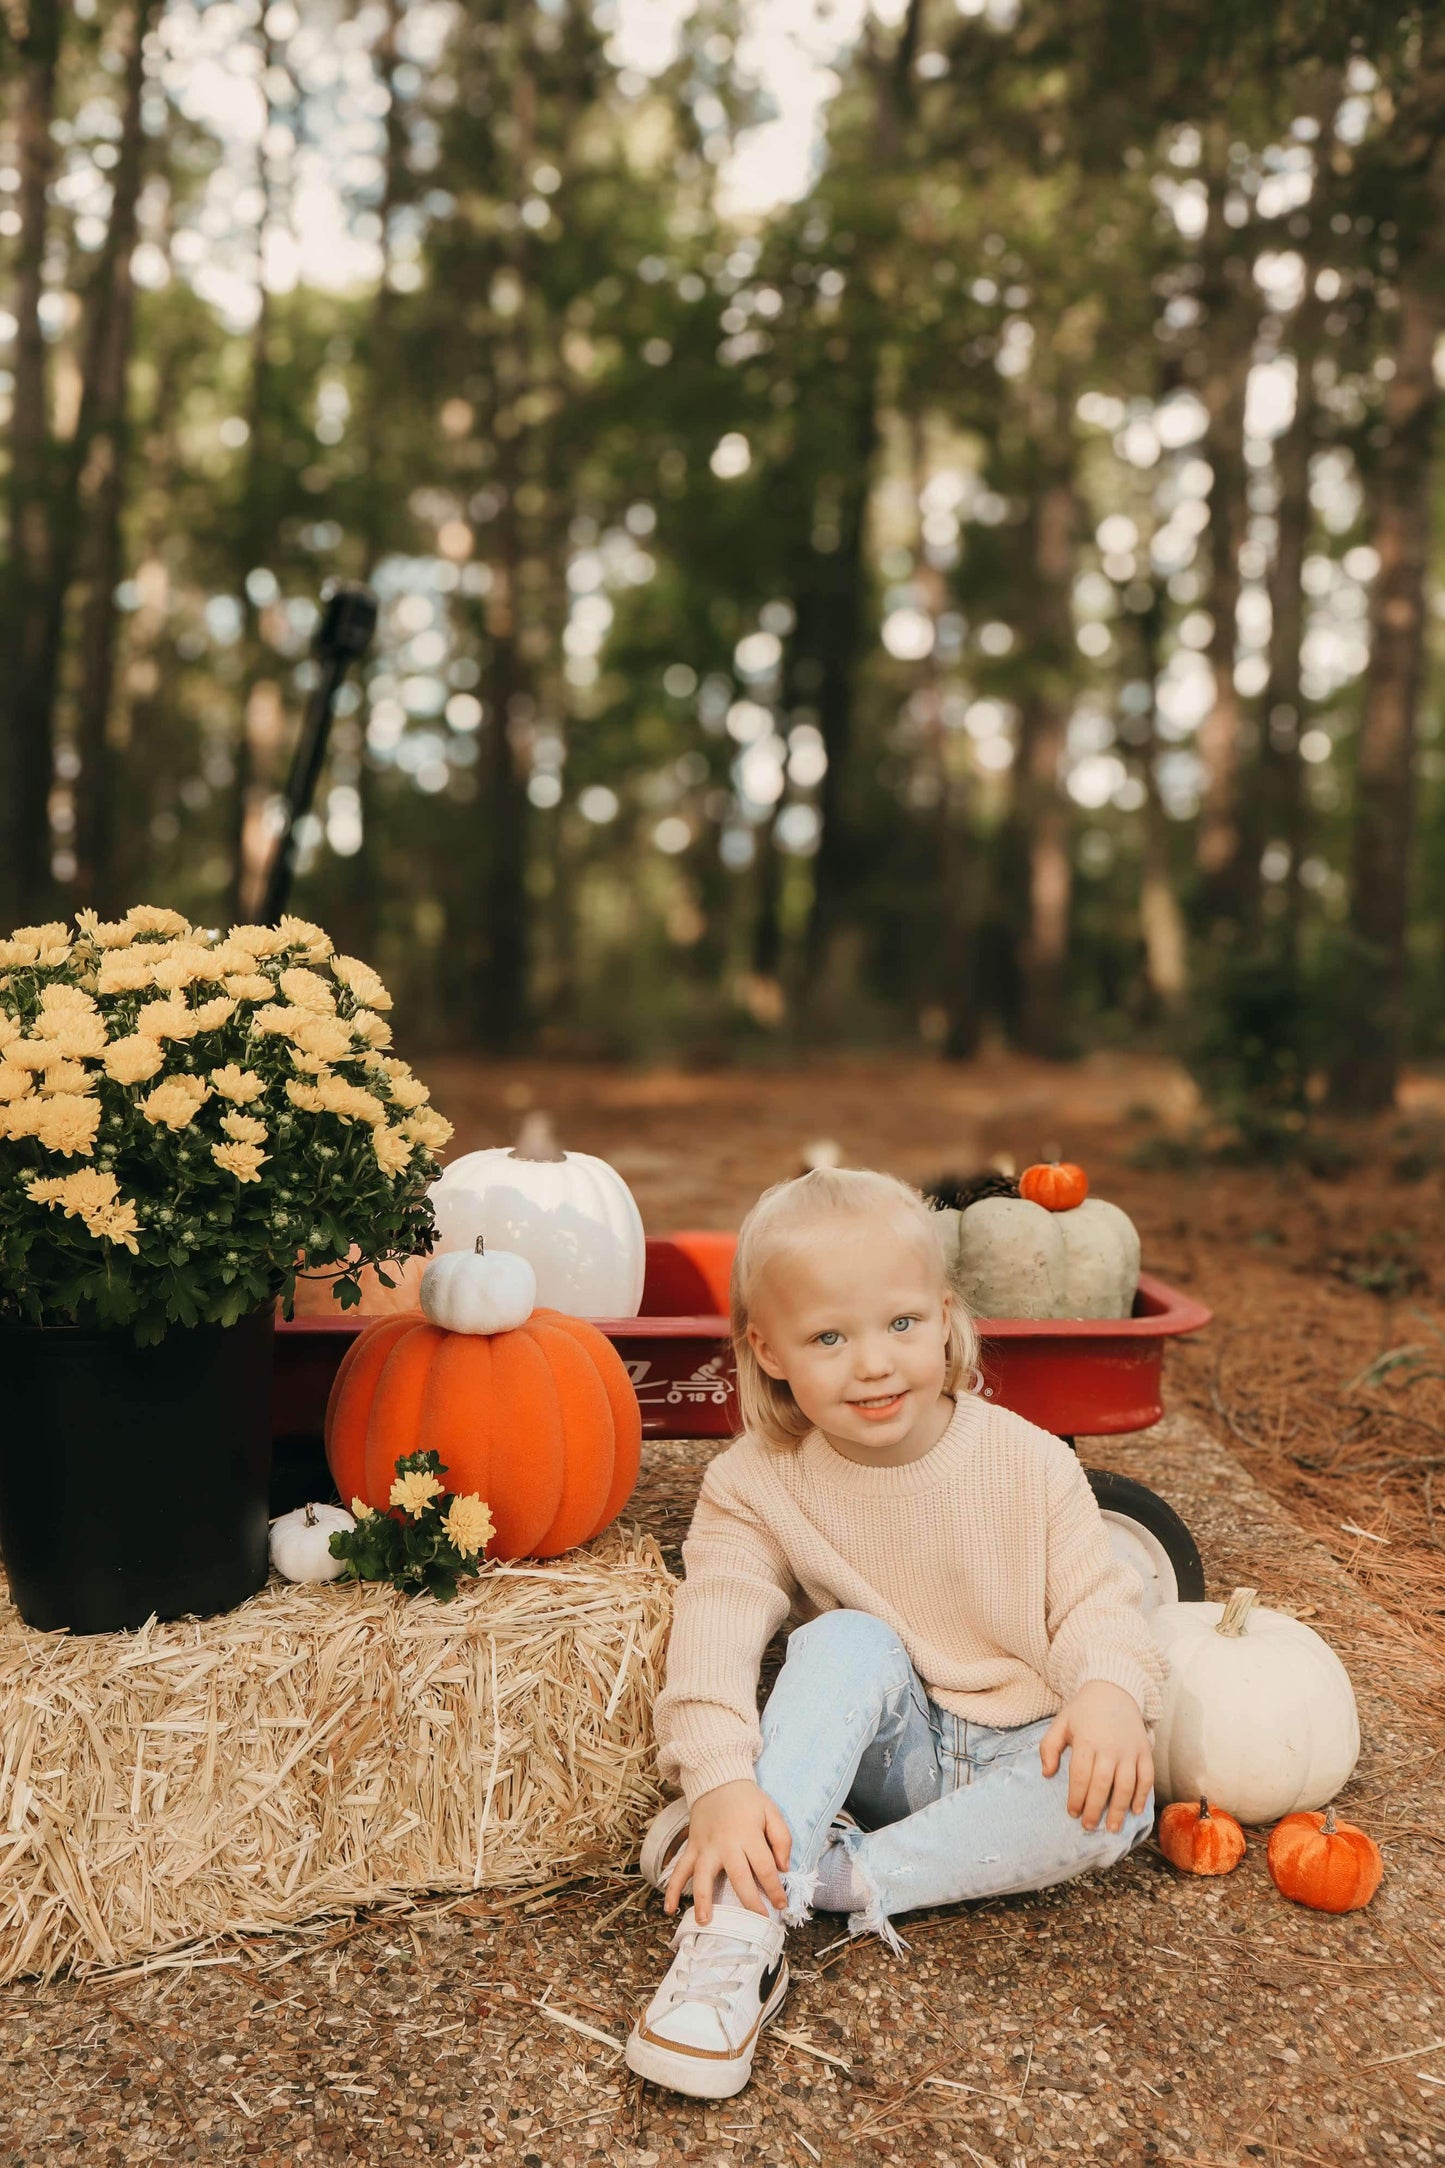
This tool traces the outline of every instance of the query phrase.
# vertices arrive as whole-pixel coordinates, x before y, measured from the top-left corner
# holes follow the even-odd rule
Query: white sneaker
[[[686,1838],[690,1823],[690,1812],[686,1798],[679,1797],[666,1803],[653,1818],[643,1838],[638,1860],[642,1878],[658,1890],[665,1891],[676,1856]],[[690,1877],[683,1892],[691,1888]]]
[[[671,1940],[677,1954],[656,1994],[634,2026],[624,2054],[628,2068],[649,2081],[695,2097],[721,2099],[738,2094],[749,2081],[758,2033],[780,2008],[789,1986],[782,1922],[734,1905],[717,1905],[709,1925],[700,1925],[692,1908],[685,1911]]]

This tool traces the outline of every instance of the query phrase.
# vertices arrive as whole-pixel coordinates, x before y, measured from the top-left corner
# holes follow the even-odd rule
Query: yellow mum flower
[[[399,1126],[403,1135],[433,1151],[441,1150],[454,1135],[453,1125],[433,1109],[425,1108],[407,1116]]]
[[[280,987],[289,1002],[299,1008],[326,1017],[335,1013],[335,997],[329,985],[319,974],[303,967],[292,967],[281,972],[279,980]]]
[[[55,921],[38,925],[15,928],[12,937],[14,942],[27,945],[39,950],[62,946],[68,951],[70,944],[69,929],[65,921]]]
[[[97,1089],[98,1078],[80,1062],[62,1061],[47,1068],[43,1073],[40,1089],[45,1096],[51,1097],[67,1094],[85,1095]]]
[[[249,1104],[262,1095],[265,1089],[264,1080],[255,1072],[243,1069],[235,1064],[228,1064],[210,1072],[210,1081],[219,1095],[237,1104]]]
[[[6,1051],[6,1059],[16,1066],[31,1070],[41,1070],[50,1066],[63,1058],[62,1051],[56,1039],[47,1036],[14,1041]]]
[[[362,1008],[357,1010],[351,1019],[351,1028],[355,1036],[373,1048],[384,1048],[392,1043],[393,1035],[392,1028],[386,1020],[369,1009]]]
[[[98,1098],[68,1095],[22,1102],[9,1110],[11,1116],[28,1115],[31,1107],[35,1109],[33,1121],[27,1119],[26,1130],[35,1136],[44,1148],[58,1152],[63,1156],[91,1157],[102,1111]]]
[[[12,1044],[22,1036],[21,1026],[11,1016],[0,1010],[0,1051]]]
[[[429,1089],[420,1080],[409,1074],[404,1074],[391,1079],[391,1097],[395,1103],[405,1109],[412,1109],[425,1105],[430,1099]]]
[[[135,951],[109,951],[101,957],[97,975],[98,992],[106,995],[144,990],[153,984],[153,965],[149,954],[145,950]]]
[[[327,1061],[342,1060],[353,1052],[351,1036],[348,1026],[336,1016],[323,1017],[306,1015],[294,1026],[290,1035],[297,1045]]]
[[[43,988],[40,999],[41,1012],[48,1017],[53,1013],[69,1013],[79,1015],[93,1015],[98,1013],[94,997],[79,986],[66,983],[56,983]]]
[[[262,958],[278,954],[290,944],[281,931],[273,927],[242,924],[231,926],[227,936],[227,946],[234,946],[254,958]]]
[[[0,1106],[25,1098],[31,1092],[32,1080],[30,1070],[8,1061],[0,1061]]]
[[[333,944],[323,929],[313,923],[292,915],[283,915],[277,930],[282,937],[282,947],[302,949],[308,962],[322,962],[333,954]]]
[[[411,1142],[396,1129],[378,1125],[372,1132],[373,1146],[378,1161],[383,1171],[390,1177],[400,1173],[409,1163],[412,1150]]]
[[[359,1522],[374,1516],[374,1509],[358,1497],[353,1497],[350,1503],[350,1511],[354,1520]]]
[[[61,1201],[65,1193],[69,1178],[47,1178],[35,1177],[26,1184],[27,1194],[34,1202],[49,1206]]]
[[[389,1503],[404,1510],[413,1518],[419,1518],[432,1498],[442,1495],[444,1487],[435,1476],[427,1472],[414,1470],[393,1480],[389,1494]]]
[[[177,992],[211,975],[208,955],[203,946],[194,942],[180,942],[156,956],[152,967],[154,984],[165,991]]]
[[[410,1068],[407,1062],[394,1055],[383,1055],[378,1058],[376,1065],[390,1077],[405,1077],[411,1074]]]
[[[239,1143],[256,1145],[265,1141],[268,1133],[265,1123],[252,1117],[235,1112],[223,1116],[220,1125],[227,1135]]]
[[[176,1075],[166,1079],[152,1090],[141,1103],[141,1110],[147,1120],[154,1124],[163,1124],[174,1131],[187,1127],[210,1094],[209,1088],[196,1076]]]
[[[224,1170],[233,1174],[241,1182],[260,1181],[259,1168],[269,1157],[254,1144],[242,1142],[231,1142],[223,1145],[216,1145],[211,1148],[211,1155],[216,1164]]]
[[[350,988],[358,1002],[371,1009],[385,1010],[393,1006],[392,998],[384,983],[373,968],[360,959],[347,956],[336,956],[332,966],[335,976]]]
[[[81,909],[76,914],[77,926],[86,939],[106,951],[126,948],[134,941],[137,929],[124,920],[112,922],[101,921],[93,909]]]
[[[62,1011],[46,1013],[43,1020],[48,1027],[53,1027],[54,1041],[65,1056],[72,1059],[95,1058],[103,1054],[107,1044],[105,1024],[98,1014]]]
[[[496,1533],[487,1508],[476,1494],[455,1497],[443,1519],[443,1525],[450,1540],[458,1551],[468,1558],[477,1556]]]
[[[131,928],[134,935],[154,934],[171,938],[189,936],[193,930],[189,921],[177,912],[163,907],[140,905],[131,908],[126,915],[126,922]]]
[[[297,1070],[317,1076],[330,1073],[329,1064],[320,1056],[307,1053],[293,1045],[290,1050],[290,1057],[292,1064]]]
[[[251,1019],[251,1029],[264,1035],[292,1035],[299,1025],[307,1020],[305,1012],[283,1004],[271,1003],[255,1011]]]
[[[157,1039],[146,1034],[135,1033],[116,1040],[107,1049],[103,1060],[106,1073],[111,1079],[124,1085],[130,1085],[143,1081],[153,1075],[164,1063],[164,1050]]]
[[[289,1080],[286,1085],[286,1092],[293,1105],[307,1113],[319,1113],[325,1110],[318,1089],[314,1086],[300,1083],[295,1080]]]
[[[328,1074],[318,1079],[317,1092],[323,1109],[347,1120],[358,1120],[373,1124],[386,1122],[386,1110],[381,1101],[372,1094],[333,1075]]]
[[[192,1013],[198,1029],[206,1031],[217,1029],[231,1018],[237,1005],[235,997],[222,994],[200,1004]]]
[[[206,952],[209,968],[207,976],[213,979],[222,979],[228,974],[250,974],[254,969],[254,957],[250,951],[229,937],[211,945]]]
[[[274,989],[271,981],[262,974],[242,971],[235,973],[227,973],[222,982],[228,993],[238,998],[255,1002],[266,1002],[271,999]]]
[[[191,1010],[182,999],[173,997],[145,1004],[137,1014],[135,1028],[138,1033],[157,1039],[166,1038],[183,1041],[193,1038],[200,1026],[196,1012]]]
[[[35,944],[13,939],[0,941],[0,969],[25,967],[34,964],[38,958],[38,950]]]

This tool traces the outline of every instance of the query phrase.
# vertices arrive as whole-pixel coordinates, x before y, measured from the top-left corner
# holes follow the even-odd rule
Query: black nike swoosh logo
[[[759,1983],[759,1994],[760,2004],[766,2005],[776,1985],[782,1968],[783,1960],[781,1956],[761,1975]]]

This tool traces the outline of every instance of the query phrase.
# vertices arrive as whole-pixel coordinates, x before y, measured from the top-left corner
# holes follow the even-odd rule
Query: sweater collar
[[[860,1464],[837,1453],[816,1427],[807,1433],[798,1450],[801,1463],[812,1480],[837,1492],[882,1500],[910,1496],[938,1488],[952,1479],[962,1452],[975,1435],[981,1408],[975,1396],[961,1391],[955,1397],[954,1414],[937,1443],[921,1458],[901,1466]]]

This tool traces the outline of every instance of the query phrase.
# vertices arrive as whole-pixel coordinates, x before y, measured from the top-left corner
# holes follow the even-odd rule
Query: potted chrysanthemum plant
[[[277,1300],[289,1308],[298,1273],[324,1272],[343,1307],[360,1299],[360,1270],[430,1250],[434,1229],[427,1191],[450,1128],[391,1045],[388,991],[367,964],[336,954],[322,929],[296,918],[219,933],[194,928],[177,912],[145,905],[110,923],[82,911],[75,921],[20,928],[0,949],[0,1549],[20,1614],[34,1626],[93,1632],[232,1607],[266,1580],[272,1328]]]

